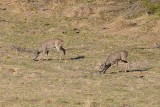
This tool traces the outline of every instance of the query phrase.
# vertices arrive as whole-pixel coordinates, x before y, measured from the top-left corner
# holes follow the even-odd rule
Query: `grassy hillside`
[[[159,69],[160,51],[157,44],[160,44],[160,29],[159,2],[154,1],[148,2],[144,0],[21,0],[1,0],[0,3],[0,82],[0,106],[3,107],[80,107],[159,107],[160,103],[160,73]],[[51,60],[46,61],[44,56],[44,61],[32,61],[34,50],[38,48],[42,42],[53,38],[59,38],[64,40],[64,48],[66,48],[67,53],[64,60],[58,62],[59,54],[55,49],[49,55]],[[97,65],[99,62],[103,62],[108,55],[112,52],[123,49],[129,51],[130,72],[124,72],[124,64],[120,62],[119,67],[113,66],[107,70],[106,74],[100,74],[97,70]]]

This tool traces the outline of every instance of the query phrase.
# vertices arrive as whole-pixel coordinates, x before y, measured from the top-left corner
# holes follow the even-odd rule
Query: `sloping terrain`
[[[80,107],[159,107],[160,103],[160,73],[159,68],[160,52],[159,48],[160,38],[160,28],[159,5],[159,1],[151,0],[151,4],[143,0],[1,0],[0,3],[0,82],[0,106],[3,107]],[[59,38],[64,40],[64,47],[66,50],[65,60],[59,61],[58,62],[59,54],[55,49],[49,54],[50,60],[46,61],[44,56],[44,61],[36,61],[32,60],[34,51],[39,47],[42,42],[53,38]],[[124,64],[120,63],[118,67],[113,66],[107,70],[106,74],[100,74],[97,70],[97,64],[104,61],[107,56],[114,51],[125,49],[129,52],[130,72],[124,72]]]

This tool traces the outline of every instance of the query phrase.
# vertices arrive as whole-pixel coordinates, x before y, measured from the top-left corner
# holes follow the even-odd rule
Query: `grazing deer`
[[[111,66],[115,64],[118,66],[118,62],[121,61],[127,64],[125,69],[125,73],[127,71],[129,67],[127,59],[128,56],[128,52],[127,51],[121,50],[122,51],[117,51],[113,53],[112,53],[107,57],[106,61],[102,64],[99,65],[101,66],[99,66],[101,70],[98,72],[102,73],[101,72],[105,73],[107,69]]]
[[[59,59],[60,61],[63,53],[64,56],[66,52],[64,48],[63,47],[63,40],[57,38],[49,40],[45,42],[41,45],[41,46],[35,53],[35,55],[33,59],[36,60],[41,53],[40,59],[40,61],[45,53],[47,54],[47,61],[48,59],[48,54],[51,49],[56,48],[60,53],[60,59]]]

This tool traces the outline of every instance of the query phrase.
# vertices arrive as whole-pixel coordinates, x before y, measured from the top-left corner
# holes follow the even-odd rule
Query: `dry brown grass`
[[[78,3],[73,2],[73,5],[66,0],[65,6],[63,3],[50,4],[40,7],[44,9],[35,8],[34,6],[40,5],[42,2],[35,3],[30,2],[31,6],[25,2],[26,8],[21,10],[18,4],[4,5],[7,3],[12,2],[12,0],[5,2],[4,0],[0,2],[0,6],[6,8],[6,10],[0,10],[1,14],[0,25],[1,32],[0,33],[0,82],[0,106],[5,107],[84,107],[159,107],[160,103],[160,94],[159,87],[160,89],[159,56],[160,50],[157,48],[142,48],[151,46],[155,43],[159,43],[159,17],[152,15],[154,16],[143,15],[136,18],[126,19],[125,14],[118,14],[113,7],[120,6],[125,6],[126,2],[122,1],[118,2],[114,0],[103,1],[89,0],[78,1]],[[32,53],[39,45],[39,44],[47,39],[56,38],[58,37],[64,40],[64,47],[67,51],[66,60],[58,61],[59,55],[56,51],[51,52],[50,55],[51,60],[47,61],[32,61]],[[97,63],[103,61],[111,52],[124,49],[129,51],[130,72],[124,73],[124,64],[121,62],[119,67],[113,66],[107,70],[107,74],[99,74],[96,69]],[[76,16],[72,17],[66,17],[61,10],[65,10],[75,8],[78,10],[79,17]],[[88,7],[98,8],[92,14],[88,13]],[[63,2],[63,0],[55,0],[58,2]],[[83,12],[80,7],[85,7]],[[81,13],[85,13],[84,18]],[[104,4],[109,6],[105,8]],[[102,14],[102,11],[107,12]],[[82,5],[78,5],[79,2]],[[53,0],[48,0],[49,2]]]

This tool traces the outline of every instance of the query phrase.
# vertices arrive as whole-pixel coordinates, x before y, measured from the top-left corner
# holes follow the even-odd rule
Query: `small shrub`
[[[147,9],[147,13],[150,14],[155,14],[156,13],[160,15],[160,3],[154,2],[147,0],[143,0],[145,5]]]
[[[159,16],[160,14],[160,3],[157,7],[157,12]]]

